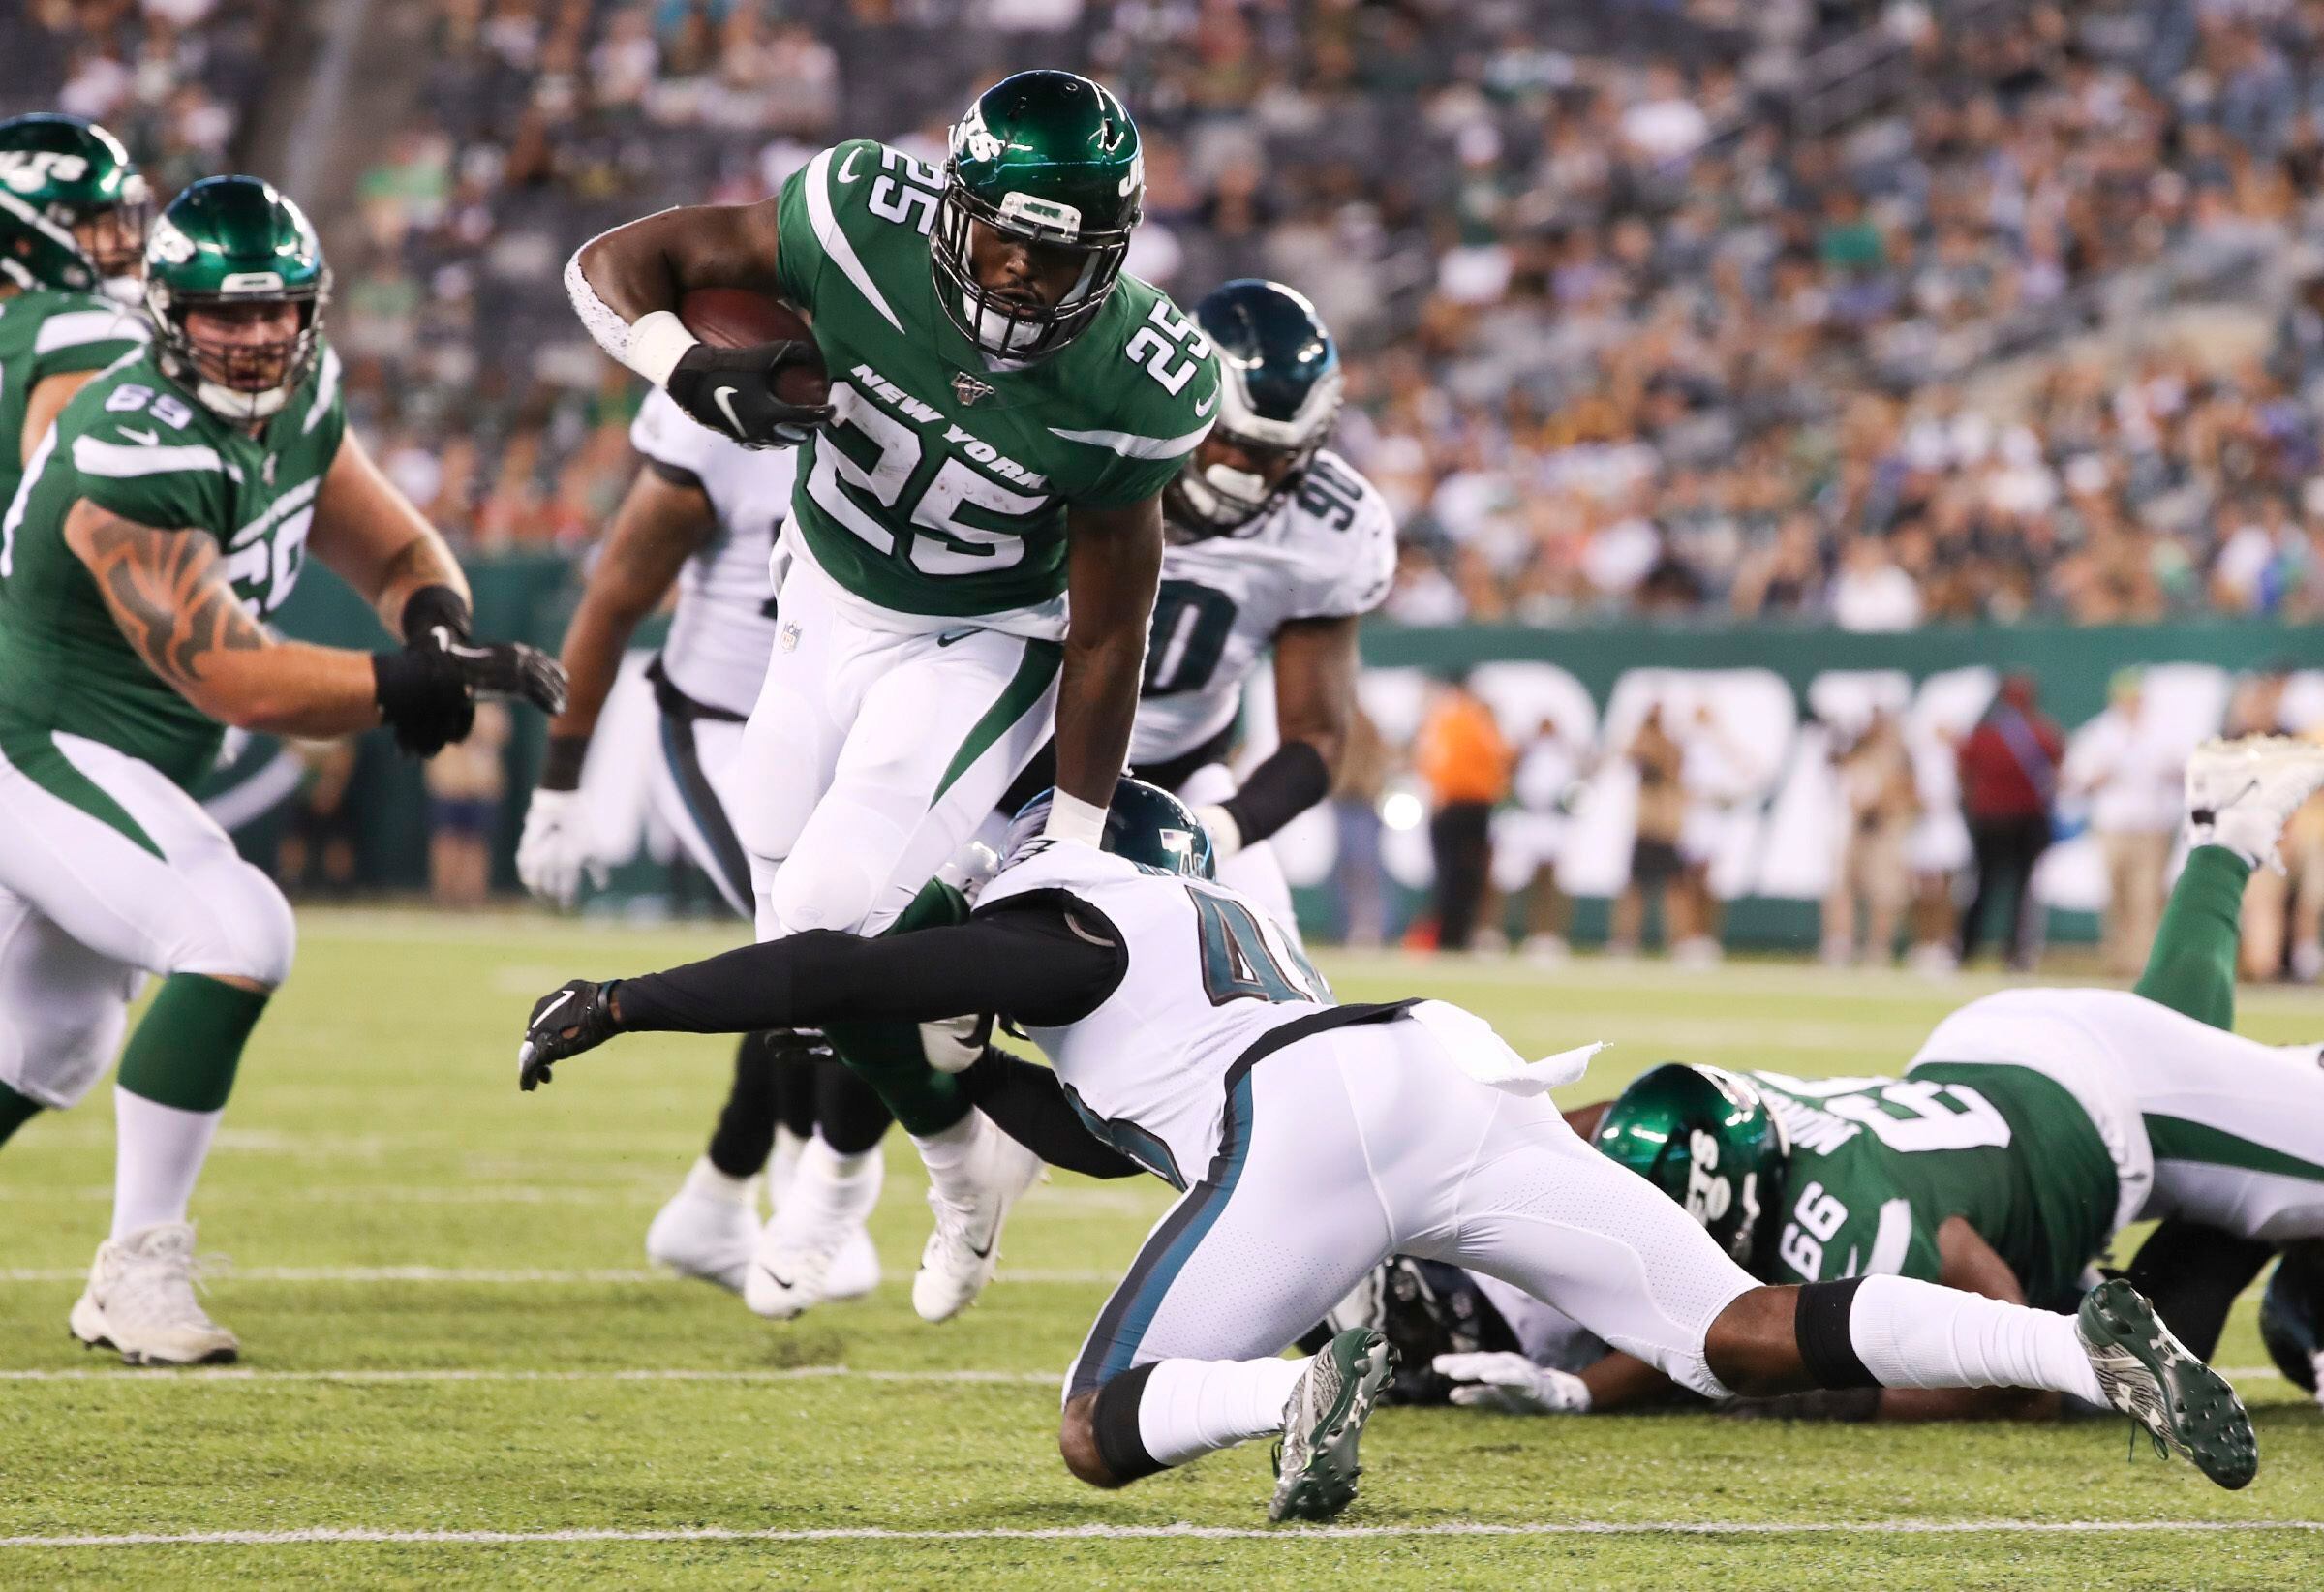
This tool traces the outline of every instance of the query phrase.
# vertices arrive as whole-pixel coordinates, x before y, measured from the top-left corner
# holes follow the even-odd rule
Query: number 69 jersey
[[[1388,594],[1394,573],[1396,526],[1385,498],[1342,458],[1328,449],[1314,457],[1297,490],[1241,532],[1170,546],[1166,551],[1133,736],[1131,763],[1146,768],[1186,755],[1231,726],[1238,712],[1244,684],[1271,647],[1282,624],[1299,619],[1361,616],[1378,605]]]
[[[1921,1063],[1905,1079],[1852,1078],[1809,1081],[1770,1071],[1747,1074],[1763,1087],[1790,1144],[1784,1176],[1774,1190],[1773,1253],[1755,1255],[1754,1270],[1770,1282],[1794,1283],[1870,1274],[1896,1274],[1932,1281],[1940,1274],[1937,1231],[1947,1218],[1962,1215],[2012,1269],[2035,1307],[2065,1308],[2080,1296],[2080,1274],[2111,1239],[2119,1210],[2116,1165],[2089,1113],[2064,1085],[2030,1067]]]
[[[346,431],[337,355],[326,349],[307,379],[256,437],[207,412],[162,373],[150,352],[109,367],[76,393],[36,450],[0,528],[0,736],[61,731],[99,742],[150,764],[184,787],[210,768],[225,731],[147,668],[118,628],[90,571],[66,544],[62,526],[75,502],[84,500],[138,525],[216,539],[231,588],[253,614],[264,619],[285,603],[300,576],[318,492]]]

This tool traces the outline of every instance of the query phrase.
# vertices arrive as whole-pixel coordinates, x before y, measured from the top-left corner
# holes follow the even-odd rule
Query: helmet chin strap
[[[197,382],[197,397],[215,413],[238,419],[262,419],[271,417],[283,408],[289,397],[288,389],[280,385],[257,392],[245,391],[202,379]]]

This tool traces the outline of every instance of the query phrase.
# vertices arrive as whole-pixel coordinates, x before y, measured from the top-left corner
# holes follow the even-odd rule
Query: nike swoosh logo
[[[948,647],[974,634],[976,629],[971,628],[943,633],[937,637],[936,644],[940,649]]]
[[[996,1234],[994,1239],[989,1239],[987,1244],[981,1247],[970,1246],[970,1253],[980,1261],[989,1258],[992,1254],[996,1238]]]
[[[714,402],[726,418],[734,436],[740,440],[744,435],[744,429],[731,404],[731,398],[739,390],[730,386],[721,386],[715,389],[713,394]]]
[[[157,445],[159,441],[157,432],[139,430],[124,426],[119,428],[122,435],[136,440],[147,446]]]
[[[792,1283],[769,1266],[759,1263],[758,1270],[775,1283],[779,1288],[788,1291],[793,1287]]]
[[[535,1019],[533,1026],[535,1031],[540,1031],[543,1026],[560,1008],[573,997],[573,992],[568,991],[561,993],[557,1000]]]
[[[1197,404],[1194,412],[1198,419],[1207,416],[1217,401],[1219,395],[1215,391],[1208,399]]]

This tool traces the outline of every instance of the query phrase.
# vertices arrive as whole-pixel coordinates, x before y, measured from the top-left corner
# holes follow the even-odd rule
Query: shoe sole
[[[2104,1284],[2085,1301],[2078,1319],[2094,1368],[2110,1404],[2130,1417],[2222,1487],[2232,1490],[2247,1486],[2256,1474],[2257,1446],[2248,1416],[2231,1386],[2212,1368],[2186,1352],[2134,1289],[2118,1279]],[[2103,1336],[2094,1341],[2093,1327]]]
[[[234,1363],[238,1359],[238,1346],[222,1346],[193,1359],[174,1359],[140,1351],[124,1349],[102,1331],[91,1336],[84,1336],[79,1325],[69,1328],[69,1334],[86,1350],[110,1350],[119,1354],[124,1364],[138,1367],[187,1366]]]
[[[1361,1468],[1357,1455],[1361,1431],[1381,1393],[1394,1382],[1395,1355],[1383,1333],[1369,1332],[1363,1349],[1348,1365],[1340,1398],[1309,1440],[1305,1461],[1280,1479],[1269,1511],[1269,1521],[1327,1521],[1339,1515],[1356,1498]]]

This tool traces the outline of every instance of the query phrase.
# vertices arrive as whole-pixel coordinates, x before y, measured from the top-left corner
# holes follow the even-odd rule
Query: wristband
[[[1054,792],[1051,810],[1043,834],[1046,839],[1074,842],[1096,847],[1102,847],[1107,812],[1106,807],[1091,804],[1070,795],[1060,789]]]
[[[583,735],[550,735],[546,744],[541,771],[537,783],[540,789],[557,792],[569,792],[578,788],[590,743],[590,737]]]
[[[407,600],[401,615],[401,635],[407,645],[415,644],[439,625],[448,629],[455,641],[465,643],[470,639],[473,617],[469,602],[458,591],[448,585],[433,584],[414,591]]]
[[[628,367],[657,386],[666,387],[669,377],[679,360],[700,341],[688,331],[676,313],[667,310],[650,312],[630,324],[623,360]]]

